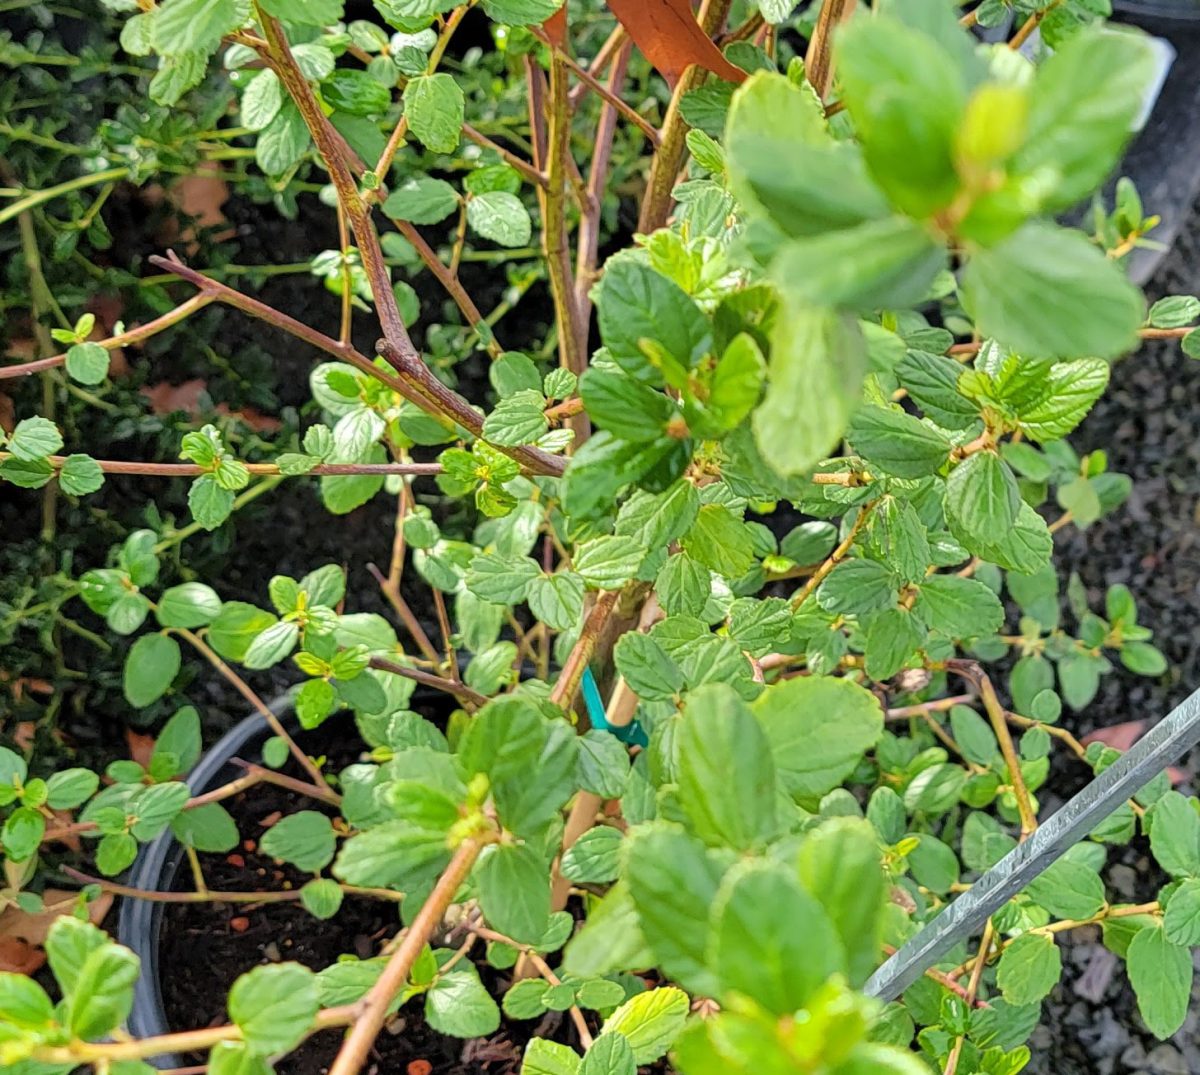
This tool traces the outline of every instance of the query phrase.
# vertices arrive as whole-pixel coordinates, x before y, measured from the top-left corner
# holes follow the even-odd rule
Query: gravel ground
[[[1082,532],[1069,528],[1057,539],[1056,560],[1062,571],[1078,570],[1095,602],[1101,602],[1105,586],[1125,582],[1138,600],[1139,621],[1155,630],[1155,641],[1169,659],[1169,672],[1154,681],[1121,670],[1105,679],[1097,699],[1086,712],[1063,719],[1077,734],[1124,721],[1144,719],[1154,723],[1200,684],[1200,442],[1195,432],[1200,422],[1200,364],[1182,355],[1175,341],[1153,342],[1115,367],[1110,389],[1071,441],[1081,452],[1104,448],[1111,468],[1133,477],[1134,491],[1123,509]],[[1179,1075],[1200,1072],[1200,975],[1193,990],[1192,1010],[1182,1029],[1169,1042],[1159,1042],[1142,1025],[1123,966],[1101,946],[1098,929],[1083,929],[1061,939],[1066,975],[1046,1005],[1042,1021],[1031,1042],[1030,1075]],[[1200,293],[1200,210],[1199,206],[1151,285],[1151,296]],[[1137,902],[1154,898],[1160,879],[1138,840],[1132,847],[1112,852],[1107,881],[1116,898]]]

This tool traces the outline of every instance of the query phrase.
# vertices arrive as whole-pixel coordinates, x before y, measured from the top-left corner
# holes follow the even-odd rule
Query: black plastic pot
[[[118,940],[137,954],[141,961],[141,974],[135,986],[133,1006],[128,1021],[129,1033],[139,1038],[165,1034],[170,1031],[161,994],[159,958],[159,942],[165,904],[134,899],[121,899],[118,921]],[[235,757],[258,761],[264,743],[273,733],[264,719],[257,714],[242,721],[224,736],[206,753],[188,776],[187,781],[193,795],[201,794],[245,774],[231,763]],[[172,888],[177,872],[185,861],[185,850],[168,830],[142,848],[129,873],[127,883],[143,890],[167,891]],[[164,1055],[149,1060],[154,1066],[166,1069],[182,1066],[180,1057]],[[270,703],[271,710],[281,718],[290,711],[291,699],[285,695]]]

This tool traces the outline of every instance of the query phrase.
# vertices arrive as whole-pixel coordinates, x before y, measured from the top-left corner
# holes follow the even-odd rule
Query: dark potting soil
[[[259,965],[292,960],[318,971],[344,956],[375,957],[401,927],[397,903],[348,896],[333,919],[318,921],[297,902],[255,903],[202,902],[165,905],[160,935],[159,964],[164,1005],[170,1030],[192,1029],[227,1023],[226,996],[235,978]],[[541,1021],[506,1021],[491,1037],[466,1041],[446,1036],[427,1026],[420,998],[406,1004],[386,1025],[375,1044],[364,1072],[368,1075],[509,1075],[518,1072],[525,1043],[535,1035],[569,1041],[573,1030],[561,1013],[548,1013]],[[297,889],[313,876],[265,856],[257,847],[262,834],[283,815],[305,808],[336,817],[336,811],[288,789],[263,784],[224,802],[236,821],[244,842],[233,853],[199,855],[207,886],[214,891],[269,892]],[[275,1066],[280,1075],[325,1075],[343,1040],[340,1029],[317,1032]],[[306,749],[328,754],[333,772],[354,761],[364,748],[350,720],[334,718],[317,732],[299,739]],[[510,979],[485,965],[480,967],[482,977],[498,1001]],[[174,879],[174,891],[195,890],[185,862]],[[291,762],[283,771],[302,777],[299,767]],[[197,1056],[185,1062],[200,1063],[205,1058]]]

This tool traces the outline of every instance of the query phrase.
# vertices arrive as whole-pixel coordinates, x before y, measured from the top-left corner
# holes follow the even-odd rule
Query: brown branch
[[[379,978],[364,997],[352,1007],[354,1014],[353,1023],[327,1075],[357,1075],[385,1021],[390,1004],[406,983],[415,961],[445,914],[459,887],[467,877],[485,843],[482,839],[472,838],[461,844],[412,922],[401,943],[392,954]]]
[[[853,14],[857,0],[824,0],[805,55],[805,75],[821,100],[825,100],[828,94],[833,74],[832,39],[836,28]]]
[[[569,706],[578,688],[585,669],[595,650],[599,637],[615,608],[619,595],[619,591],[605,591],[600,594],[584,623],[578,640],[569,655],[550,694],[550,702],[563,708]]]
[[[492,140],[467,122],[462,125],[462,133],[472,142],[497,154],[508,164],[536,186],[543,187],[548,184],[548,176],[537,168],[516,154]]]
[[[797,609],[813,592],[837,565],[847,556],[875,506],[872,501],[861,508],[846,538],[834,549],[830,555],[811,576],[792,601],[792,608]]]
[[[488,698],[461,682],[432,674],[419,669],[399,664],[380,657],[371,657],[370,667],[395,674],[441,691],[448,693],[477,708],[487,704]]]
[[[670,210],[673,189],[685,157],[687,125],[684,121],[680,110],[684,95],[700,86],[707,72],[698,65],[692,65],[681,76],[673,91],[661,133],[661,143],[652,160],[638,222],[638,231],[645,234],[655,231],[666,223]],[[732,5],[732,0],[703,0],[697,21],[706,36],[713,38],[724,25]]]
[[[1009,731],[1006,713],[989,678],[977,662],[961,659],[946,660],[946,670],[957,674],[971,683],[978,693],[998,741],[1008,770],[1021,821],[1021,830],[1023,839],[1036,830],[1037,821],[1020,766],[1019,758]]]
[[[440,474],[443,468],[438,463],[405,463],[318,464],[301,476],[390,475],[422,476]],[[94,459],[103,473],[164,477],[193,477],[209,473],[211,468],[189,463],[167,463]],[[273,476],[281,474],[280,466],[273,463],[243,463],[250,475]],[[56,471],[62,468],[68,457],[53,454],[45,459]],[[10,457],[12,453],[0,451],[0,462]]]
[[[201,293],[190,298],[169,312],[147,323],[105,340],[95,341],[106,350],[113,350],[140,342],[180,322],[215,300],[215,296],[208,293]],[[41,372],[65,364],[66,352],[45,358],[17,365],[0,366],[0,380],[20,377]]]
[[[301,889],[266,891],[231,891],[209,890],[204,892],[194,891],[160,891],[137,888],[90,875],[66,865],[62,871],[72,879],[82,884],[99,886],[103,890],[123,897],[137,899],[147,902],[172,903],[195,903],[212,902],[264,904],[294,901],[302,898]],[[340,884],[339,888],[347,895],[365,896],[397,902],[403,900],[403,894],[393,890],[378,888],[365,888]]]
[[[552,43],[545,33],[538,26],[529,27],[534,36],[553,49],[572,73],[589,89],[596,93],[613,109],[642,131],[654,149],[658,147],[661,141],[659,133],[649,121],[618,96],[611,84],[607,88],[593,74]],[[627,57],[632,45],[631,41],[624,41],[614,52],[614,67],[622,53]],[[575,106],[573,97],[570,102]]]

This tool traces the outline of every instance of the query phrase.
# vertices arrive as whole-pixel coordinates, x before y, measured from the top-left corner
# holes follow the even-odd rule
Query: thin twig
[[[422,684],[448,693],[477,708],[488,703],[488,698],[459,681],[445,678],[419,669],[399,664],[377,656],[370,659],[370,667],[395,674]]]

